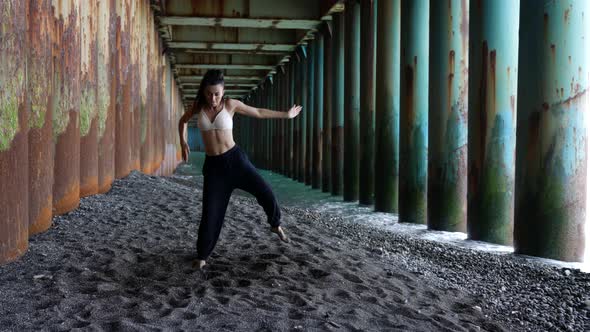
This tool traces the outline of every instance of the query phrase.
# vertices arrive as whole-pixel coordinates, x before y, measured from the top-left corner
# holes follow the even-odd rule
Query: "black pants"
[[[228,203],[233,190],[237,188],[253,194],[263,208],[268,218],[268,223],[273,227],[280,226],[280,209],[277,201],[270,187],[258,173],[245,154],[236,144],[235,146],[223,154],[215,156],[206,156],[203,168],[204,182],[202,212],[202,217],[199,229],[197,244],[197,258],[204,260],[210,255],[219,237]]]

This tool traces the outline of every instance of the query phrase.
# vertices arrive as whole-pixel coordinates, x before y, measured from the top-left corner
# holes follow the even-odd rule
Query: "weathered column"
[[[32,235],[45,231],[52,225],[52,201],[53,167],[54,159],[53,152],[52,125],[53,109],[52,105],[54,88],[53,47],[54,40],[52,36],[55,28],[55,23],[50,0],[32,2],[29,4],[28,27],[29,33],[27,67],[27,91],[30,107],[28,129],[28,186],[29,200],[28,204],[29,218],[28,233]],[[13,94],[15,92],[0,83],[0,90]],[[2,133],[3,123],[8,123],[3,117],[0,121],[0,131]],[[7,49],[0,51],[3,58],[6,51],[13,52],[14,50]],[[7,194],[13,194],[12,190],[2,188]],[[4,75],[0,74],[0,81],[4,80]],[[0,99],[0,110],[4,107]],[[0,183],[3,175],[0,170]],[[7,63],[12,66],[19,63]],[[1,66],[7,66],[4,62]],[[5,169],[3,164],[0,168]]]
[[[293,172],[292,179],[297,181],[300,177],[300,157],[301,143],[300,134],[301,120],[303,116],[303,112],[298,117],[294,119],[293,124]],[[294,74],[292,84],[294,88],[294,103],[302,106],[301,99],[301,69],[301,58],[298,51],[293,56],[293,69]],[[306,111],[306,109],[303,109],[302,112]]]
[[[288,169],[287,176],[291,178],[295,178],[296,153],[297,145],[296,136],[295,132],[298,118],[289,120],[288,125],[288,147],[287,145],[288,152],[287,165]],[[289,73],[288,94],[288,100],[287,105],[289,109],[295,102],[295,82],[296,64],[297,64],[295,55],[292,55],[288,66]]]
[[[80,193],[80,131],[79,120],[80,98],[80,53],[81,49],[80,22],[80,10],[78,1],[67,1],[67,5],[60,1],[54,0],[54,13],[57,17],[56,30],[59,39],[56,44],[55,57],[55,74],[56,78],[54,111],[53,116],[53,130],[55,145],[53,200],[53,214],[57,215],[65,213],[74,209],[79,205]]]
[[[27,51],[27,10],[26,2],[18,0],[0,1],[0,62],[0,264],[14,260],[24,254],[28,248],[29,204],[29,185],[28,178],[29,174],[28,153],[28,123],[26,67]]]
[[[98,68],[97,76],[98,82],[98,91],[97,96],[99,125],[98,123],[98,145],[99,149],[98,154],[98,181],[99,193],[105,193],[110,190],[113,181],[115,177],[115,129],[116,125],[115,120],[115,108],[116,98],[118,91],[116,82],[117,72],[117,59],[119,50],[117,47],[117,16],[115,12],[115,0],[99,2],[98,35],[98,60],[97,64]],[[167,75],[166,86],[166,91],[168,91],[171,81]],[[167,66],[166,74],[170,75],[170,70]],[[167,101],[171,100],[168,96]]]
[[[345,47],[344,96],[345,100],[344,105],[344,154],[343,177],[344,175],[343,197],[344,201],[354,201],[358,200],[359,190],[359,130],[360,90],[360,5],[359,0],[347,0],[345,4]]]
[[[307,78],[305,87],[307,91],[307,112],[306,131],[307,137],[306,162],[305,185],[312,185],[312,172],[314,141],[314,130],[313,132],[315,114],[314,101],[316,89],[315,71],[316,59],[315,55],[316,51],[315,43],[313,40],[309,42],[307,57]]]
[[[321,189],[322,171],[322,138],[323,120],[324,86],[324,35],[319,31],[315,36],[314,45],[315,49],[314,54],[315,65],[314,70],[314,84],[315,88],[314,103],[313,141],[312,172],[312,189]]]
[[[427,204],[426,198],[427,184],[428,121],[428,105],[429,27],[429,0],[403,0],[401,4],[401,91],[400,114],[400,171],[399,204],[399,219],[402,222],[426,224]]]
[[[118,50],[116,61],[116,80],[117,90],[115,110],[116,115],[115,128],[115,178],[122,178],[128,175],[133,166],[132,123],[133,119],[131,90],[132,86],[131,59],[131,22],[127,19],[130,15],[130,0],[117,0],[116,12],[119,23],[117,27],[116,49]]]
[[[309,59],[305,47],[300,47],[302,58],[300,64],[300,72],[299,76],[300,80],[301,105],[303,106],[303,110],[300,114],[300,127],[299,136],[300,140],[299,155],[299,176],[298,180],[303,183],[305,183],[307,170],[306,166],[307,146],[307,124],[309,116],[310,116],[308,106],[308,91],[307,87],[308,81],[308,76],[307,63]]]
[[[438,13],[430,17],[430,60],[429,93],[428,178],[428,229],[466,232],[467,199],[467,143],[468,65],[469,9],[467,1],[452,0],[448,3],[440,1],[431,0],[431,13]]]
[[[469,94],[468,148],[468,215],[467,222],[468,238],[502,244],[512,244],[514,196],[515,145],[518,44],[519,14],[519,1],[505,0],[470,1]]]
[[[81,38],[80,63],[80,103],[79,107],[80,131],[80,198],[98,193],[98,133],[97,110],[97,68],[96,64],[97,56],[97,21],[98,11],[97,2],[91,1],[80,2],[80,34]]]
[[[375,144],[375,210],[385,212],[398,212],[399,153],[400,81],[400,0],[378,1],[376,39],[377,37],[376,66],[376,83]]]
[[[361,11],[360,34],[361,38],[360,45],[360,79],[362,83],[362,90],[360,93],[360,120],[359,124],[360,140],[359,150],[360,154],[360,166],[359,181],[359,203],[363,205],[372,205],[374,202],[374,181],[375,159],[374,155],[375,127],[375,59],[376,53],[375,46],[376,0],[361,0]]]
[[[322,144],[322,192],[330,192],[332,187],[332,164],[331,160],[332,132],[332,89],[333,85],[332,62],[332,27],[330,22],[326,22],[323,27],[322,32],[324,36],[324,64],[323,109],[323,120],[322,135],[323,139]]]
[[[584,252],[584,225],[586,220],[587,125],[585,118],[590,110],[588,90],[590,83],[590,2],[583,0],[561,0],[547,3],[525,0],[521,0],[518,94],[518,113],[516,155],[516,173],[514,240],[515,249],[517,253],[569,261],[582,261]]]
[[[344,13],[334,13],[333,18],[334,28],[332,56],[332,80],[333,84],[332,89],[332,140],[331,154],[332,164],[332,186],[331,191],[333,195],[342,195],[343,188],[344,138],[344,32]]]

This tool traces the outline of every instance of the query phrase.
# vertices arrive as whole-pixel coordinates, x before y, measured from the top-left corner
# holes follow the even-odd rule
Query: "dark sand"
[[[270,232],[262,210],[252,198],[232,196],[220,240],[205,270],[191,269],[201,208],[201,191],[198,184],[180,177],[158,178],[133,172],[127,179],[117,180],[109,193],[83,199],[80,208],[66,215],[54,218],[54,226],[47,232],[31,238],[29,252],[19,261],[0,267],[0,331],[40,330],[59,331],[77,329],[95,331],[223,330],[234,331],[316,330],[403,331],[542,331],[550,330],[582,331],[590,327],[590,275],[574,270],[559,269],[511,255],[478,252],[382,231],[376,228],[351,223],[303,209],[283,208],[283,224],[292,241],[288,245]]]

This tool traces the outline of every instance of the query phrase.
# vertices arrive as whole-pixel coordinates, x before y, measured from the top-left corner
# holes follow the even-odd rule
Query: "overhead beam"
[[[255,83],[232,83],[230,84],[226,83],[225,86],[228,87],[254,87],[258,85]],[[194,82],[192,83],[183,83],[182,82],[181,87],[195,86],[199,86],[200,82]]]
[[[274,44],[252,43],[226,43],[204,42],[178,42],[172,41],[168,43],[169,47],[174,49],[178,48],[189,49],[221,50],[232,51],[256,51],[289,52],[293,51],[297,45],[285,44]]]
[[[169,25],[182,25],[193,26],[216,27],[241,28],[263,28],[286,29],[303,29],[305,30],[314,28],[321,23],[321,20],[282,19],[265,19],[243,18],[225,18],[203,17],[164,16],[166,17],[161,17],[161,23]]]
[[[253,65],[245,64],[192,64],[185,63],[181,64],[176,64],[176,68],[183,69],[181,68],[190,69],[225,69],[236,70],[240,69],[255,70],[270,70],[274,69],[275,65],[259,65],[251,64]]]
[[[265,76],[225,76],[224,79],[226,83],[232,81],[258,81],[264,77]],[[196,75],[182,75],[178,78],[185,83],[186,83],[186,81],[196,80],[200,81],[202,78],[202,76]]]

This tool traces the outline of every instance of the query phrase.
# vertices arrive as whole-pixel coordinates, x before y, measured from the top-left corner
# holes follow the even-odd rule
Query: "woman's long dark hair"
[[[222,71],[215,69],[211,69],[206,72],[201,81],[196,98],[197,112],[200,112],[203,107],[207,104],[207,101],[204,92],[207,86],[220,84],[224,87],[224,77]]]

